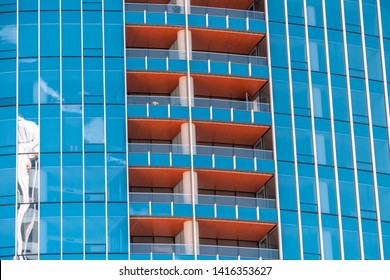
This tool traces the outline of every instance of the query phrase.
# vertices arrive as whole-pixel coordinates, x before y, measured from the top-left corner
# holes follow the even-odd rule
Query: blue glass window
[[[294,68],[303,69],[307,69],[306,49],[305,38],[305,31],[303,26],[291,24],[289,26],[289,33],[290,37],[289,39],[290,43],[290,47],[291,67]]]
[[[324,260],[337,260],[341,259],[340,246],[339,229],[338,220],[336,216],[322,215],[322,223],[324,254]]]
[[[339,183],[339,190],[341,213],[344,216],[352,216],[357,217],[357,209],[356,196],[353,171],[350,169],[346,169],[340,168],[338,169]]]
[[[331,77],[332,87],[332,99],[333,105],[334,119],[337,120],[341,120],[348,121],[349,119],[349,115],[348,96],[346,88],[346,81],[345,77],[340,76],[336,75],[332,75]]]
[[[388,143],[388,136],[387,132],[385,128],[377,127],[373,126],[374,141],[375,157],[376,165],[377,172],[390,173],[390,163]]]
[[[363,0],[363,9],[362,7],[363,14],[365,34],[376,36],[378,36],[378,23],[376,1],[368,0]]]
[[[281,214],[281,229],[282,233],[283,255],[283,259],[288,260],[298,260],[301,258],[300,253],[300,247],[298,227],[298,218],[296,212],[285,211],[281,211],[280,216]]]
[[[334,124],[335,130],[336,146],[336,150],[337,162],[338,166],[343,167],[351,168],[353,167],[352,156],[352,146],[350,132],[350,127],[348,122],[343,122],[335,121]]]
[[[78,153],[63,153],[63,167],[62,171],[63,187],[63,201],[68,202],[72,201],[75,202],[83,201],[83,172],[82,163],[83,161],[82,154]]]
[[[327,78],[325,74],[312,72],[311,74],[312,76],[312,89],[314,108],[314,115],[315,117],[326,118],[330,118],[329,103],[328,89],[327,82]]]
[[[354,0],[344,0],[345,22],[347,31],[354,32],[359,32],[360,30],[360,25],[359,8],[358,1]]]
[[[292,86],[294,105],[294,111],[295,115],[299,115],[310,116],[310,105],[309,96],[308,81],[308,77],[307,72],[304,71],[294,70],[292,72],[292,78],[293,82]]]
[[[367,62],[368,70],[368,78],[374,80],[382,80],[382,63],[381,58],[380,47],[379,38],[370,36],[365,36]]]
[[[85,247],[86,253],[106,253],[106,228],[105,209],[105,205],[102,203],[86,203],[85,206]]]
[[[360,171],[358,172],[359,190],[360,204],[361,212],[361,216],[364,218],[375,219],[376,217],[376,213],[375,198],[372,173]]]
[[[333,74],[341,74],[341,75],[345,74],[345,67],[344,58],[345,60],[344,53],[343,36],[342,32],[333,30],[328,30],[328,42],[329,54],[330,72]]]
[[[348,56],[350,76],[363,78],[364,76],[363,61],[362,50],[361,35],[359,34],[351,33],[347,33],[347,40]]]
[[[316,136],[317,158],[319,164],[328,165],[333,165],[333,158],[332,145],[330,124],[329,120],[317,119],[315,121]]]
[[[284,16],[284,0],[273,0],[275,1],[270,1],[268,4],[268,12],[269,20],[272,21],[284,22],[285,21]]]
[[[278,160],[286,160],[293,161],[293,146],[292,139],[291,120],[289,116],[283,115],[275,115],[276,133],[276,145],[277,149],[276,150],[278,154],[277,153]]]
[[[40,202],[60,202],[60,194],[61,184],[60,180],[61,176],[60,167],[61,163],[59,154],[49,154],[41,153],[40,156]]]
[[[280,204],[280,209],[288,209],[295,210],[297,209],[296,198],[296,190],[294,174],[294,167],[292,163],[280,162],[278,164],[279,177],[278,177]]]
[[[366,125],[355,124],[354,127],[355,138],[356,158],[358,166],[358,169],[367,170],[371,170],[372,166],[371,165],[371,151],[370,146],[369,135],[368,126]]]
[[[361,258],[360,249],[359,233],[358,224],[358,220],[355,218],[342,217],[342,222],[343,234],[344,256],[345,260],[358,260]]]
[[[304,13],[302,0],[289,0],[287,1],[288,9],[288,21],[291,23],[300,24],[304,24],[304,17],[303,13]]]
[[[324,36],[323,29],[311,27],[309,27],[309,42],[310,56],[311,70],[313,71],[326,72],[326,64],[325,53]]]
[[[297,153],[298,161],[309,162],[313,162],[313,144],[312,137],[311,122],[310,118],[297,116],[295,117],[296,139]]]
[[[304,213],[304,211],[301,215],[302,230],[303,248],[303,249],[305,256],[309,254],[309,255],[313,255],[320,258],[319,232],[318,225],[318,214]]]
[[[270,22],[269,26],[270,38],[271,61],[272,66],[288,67],[287,66],[287,56],[286,49],[287,51],[286,38],[286,30],[284,24],[274,23]]]
[[[40,254],[51,253],[60,253],[61,248],[60,244],[61,240],[60,225],[61,220],[60,215],[61,215],[60,210],[60,204],[56,203],[54,204],[50,204],[40,203],[40,217],[39,224],[40,232],[39,230],[40,242]]]
[[[306,1],[307,9],[307,17],[308,25],[311,26],[323,26],[323,17],[322,6],[322,2],[315,0],[308,0]]]
[[[326,12],[327,26],[328,28],[337,29],[341,29],[342,25],[341,20],[341,12],[340,1],[338,0],[326,0],[325,3]]]
[[[379,255],[379,244],[378,235],[377,222],[373,220],[370,220],[362,219],[363,240],[364,250],[364,256],[366,260],[379,260],[380,256]]]

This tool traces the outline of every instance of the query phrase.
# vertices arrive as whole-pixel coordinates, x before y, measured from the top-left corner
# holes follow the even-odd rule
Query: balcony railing
[[[217,257],[246,258],[257,259],[274,260],[278,259],[278,249],[256,248],[243,247],[223,246],[199,245],[198,252],[198,256],[212,256]],[[147,243],[130,243],[130,250],[131,254],[139,254],[150,255],[153,260],[153,254],[174,255],[193,255],[193,245],[175,244],[159,244],[155,243],[151,244]]]
[[[273,160],[273,155],[272,151],[266,150],[252,149],[236,148],[224,147],[210,146],[196,145],[194,150],[196,150],[196,155],[200,155],[211,156],[211,155],[218,156],[232,157],[243,158],[253,158],[267,160]],[[154,144],[132,143],[128,145],[128,153],[151,153],[170,154],[168,153],[177,154],[189,154],[189,149],[188,145],[174,144]]]
[[[189,6],[189,14],[194,15],[201,15],[236,18],[243,19],[260,20],[264,20],[264,14],[265,13],[261,12],[242,10],[226,9],[206,7],[196,6]],[[128,3],[124,6],[127,12],[143,12],[162,13],[183,14],[185,13],[184,6],[168,4],[164,5],[160,4],[144,4],[132,3]]]
[[[218,109],[230,109],[246,111],[265,112],[270,112],[270,104],[266,103],[240,101],[219,99],[203,98],[193,98],[192,103],[194,107],[207,108],[212,107]],[[127,99],[128,105],[145,105],[147,104],[155,106],[189,106],[186,98],[171,96],[136,96],[128,96]]]
[[[198,195],[194,198],[196,199],[196,204],[209,205],[232,206],[244,207],[253,208],[259,207],[260,208],[275,209],[275,199],[257,198],[244,197],[230,196]],[[182,204],[191,202],[192,196],[188,194],[160,193],[135,193],[131,192],[133,193],[129,193],[129,199],[130,203],[163,203],[168,204],[173,203]]]
[[[229,54],[206,52],[193,51],[190,52],[191,60],[196,61],[204,61],[221,62],[239,64],[249,64],[255,66],[267,66],[267,58],[263,57]],[[142,58],[149,59],[147,58],[158,59],[165,59],[186,60],[186,52],[184,51],[173,50],[155,49],[142,49],[130,48],[126,50],[126,56],[129,58]]]

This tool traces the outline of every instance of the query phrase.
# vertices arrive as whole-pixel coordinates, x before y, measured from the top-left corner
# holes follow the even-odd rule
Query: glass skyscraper
[[[368,260],[390,259],[390,100],[390,2],[386,0],[53,0],[0,0],[0,183],[0,259],[95,259],[146,260],[169,259],[181,260],[252,259],[325,259]]]

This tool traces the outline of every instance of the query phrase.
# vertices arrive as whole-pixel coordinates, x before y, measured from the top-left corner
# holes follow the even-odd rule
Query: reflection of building
[[[7,5],[0,5],[0,130],[5,131],[0,138],[0,259],[7,259],[368,259],[390,259],[390,186],[388,81],[390,44],[390,1],[380,0],[223,0],[113,0],[107,1],[7,0]]]
[[[38,163],[39,145],[39,129],[36,123],[18,117],[18,138],[17,171],[18,169],[17,178],[18,185],[17,196],[18,198],[16,226],[17,244],[17,253],[14,258],[24,258],[28,259],[31,254],[34,260],[38,252],[38,208],[39,200],[38,196],[39,192],[39,167]]]

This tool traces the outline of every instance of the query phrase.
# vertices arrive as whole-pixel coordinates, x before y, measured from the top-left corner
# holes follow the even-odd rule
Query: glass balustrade
[[[213,155],[218,156],[232,157],[234,156],[238,158],[254,158],[266,160],[273,160],[273,155],[272,151],[266,150],[253,149],[235,148],[226,147],[208,146],[196,145],[196,155],[202,155],[209,156]],[[189,154],[189,149],[187,145],[173,144],[164,144],[132,143],[128,145],[128,153],[156,153],[165,154],[169,153],[176,154]]]
[[[199,255],[208,256],[213,256],[217,255],[221,257],[235,257],[257,259],[262,259],[273,260],[278,259],[278,250],[274,249],[260,248],[236,247],[230,246],[219,246],[203,245],[199,245]]]
[[[258,20],[264,20],[264,13],[262,12],[243,10],[227,9],[215,8],[211,7],[191,6],[189,9],[189,15],[204,15],[220,17],[225,17],[227,16],[233,18],[245,19]],[[161,13],[184,14],[185,12],[184,6],[168,4],[148,4],[128,3],[124,6],[127,12],[142,12]]]
[[[191,59],[192,61],[217,62],[221,62],[239,64],[246,64],[256,66],[267,66],[267,58],[263,57],[231,54],[216,53],[208,52],[192,51],[191,54],[192,58]],[[186,55],[185,51],[170,50],[154,49],[144,49],[128,48],[126,51],[126,56],[129,58],[161,59],[177,59],[184,60],[186,59]]]
[[[209,205],[232,206],[255,208],[255,207],[271,209],[275,209],[275,199],[258,198],[254,198],[233,196],[226,196],[202,195],[198,195],[194,198],[196,199],[196,204]],[[131,192],[133,193],[129,193],[129,199],[130,203],[175,203],[179,204],[188,203],[192,201],[192,195],[188,194],[166,193],[135,193]]]
[[[212,107],[218,109],[230,109],[246,111],[265,112],[270,112],[270,105],[266,103],[251,102],[219,99],[201,98],[193,98],[192,103],[194,107],[207,108]],[[148,104],[152,106],[189,106],[186,98],[170,96],[140,96],[128,96],[127,99],[128,105],[144,105]]]
[[[133,254],[148,254],[152,253],[157,254],[186,254],[186,252],[191,252],[193,249],[193,245],[175,244],[169,244],[149,243],[131,243],[130,246],[130,252]]]
[[[227,246],[199,245],[198,250],[198,255],[203,256],[213,256],[224,257],[258,259],[274,260],[278,259],[278,249],[256,248]],[[131,254],[145,254],[152,255],[153,259],[153,254],[180,255],[193,255],[193,245],[175,244],[142,243],[130,243],[130,250]]]

